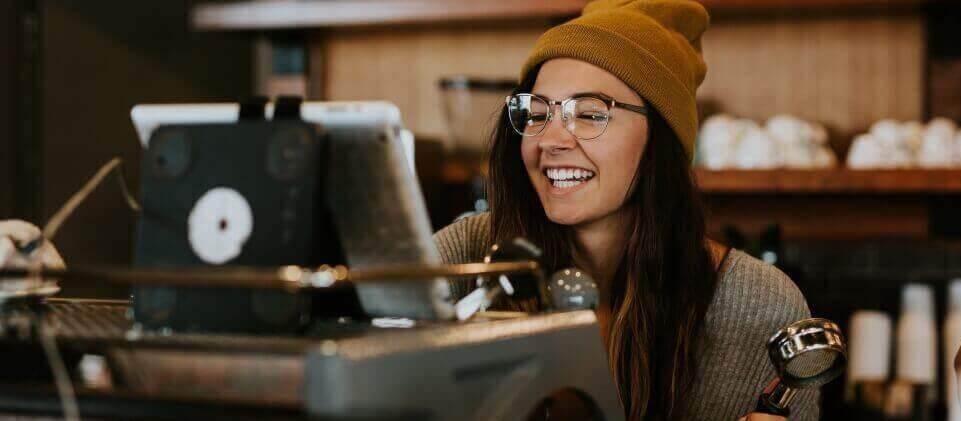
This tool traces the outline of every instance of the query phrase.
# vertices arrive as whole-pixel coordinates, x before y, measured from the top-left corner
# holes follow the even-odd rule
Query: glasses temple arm
[[[630,104],[615,102],[617,101],[612,101],[613,106],[619,108],[625,109],[643,115],[648,115],[648,109],[646,106],[642,106]]]

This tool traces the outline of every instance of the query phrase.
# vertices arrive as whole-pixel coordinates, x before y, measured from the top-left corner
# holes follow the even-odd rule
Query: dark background
[[[116,155],[124,158],[126,176],[135,190],[138,183],[140,146],[128,113],[137,103],[166,102],[232,101],[251,95],[252,79],[250,38],[234,34],[196,32],[188,29],[187,12],[194,2],[155,0],[128,2],[64,0],[27,1],[0,1],[0,80],[4,89],[0,93],[0,219],[19,218],[41,225],[103,164]],[[61,229],[54,242],[70,263],[129,263],[134,215],[126,209],[116,182],[105,182]],[[66,295],[123,296],[123,289],[91,289],[64,285]]]

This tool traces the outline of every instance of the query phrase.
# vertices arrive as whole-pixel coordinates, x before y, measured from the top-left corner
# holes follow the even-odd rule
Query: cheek
[[[538,146],[537,141],[528,137],[524,137],[521,143],[521,154],[525,167],[529,169],[539,167],[539,159],[540,153]]]
[[[642,151],[636,150],[630,150],[631,148],[627,148],[621,152],[613,154],[608,157],[609,166],[614,170],[609,171],[614,177],[620,188],[620,192],[626,191],[633,180],[636,173]]]
[[[605,144],[598,143],[594,149],[587,151],[588,155],[598,168],[600,175],[600,183],[603,206],[607,208],[612,207],[619,207],[628,194],[629,189],[634,178],[646,143],[646,138],[639,142],[636,138],[631,139],[627,136],[608,138]]]

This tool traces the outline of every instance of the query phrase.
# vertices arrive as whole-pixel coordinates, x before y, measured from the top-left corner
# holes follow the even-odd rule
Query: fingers
[[[44,267],[55,269],[65,269],[65,264],[60,254],[50,241],[44,241],[41,247],[37,248],[31,256],[31,260],[35,259],[39,257]]]
[[[0,268],[7,267],[9,263],[18,252],[12,240],[5,236],[0,235]]]
[[[40,229],[34,225],[22,220],[5,220],[0,222],[0,237],[8,237],[14,240],[17,245],[22,246],[42,236],[42,233]]]
[[[8,237],[0,237],[0,268],[25,268],[30,264],[30,259],[22,254],[19,249],[17,249],[12,239]]]
[[[737,421],[787,421],[786,418],[778,416],[760,413],[750,413],[743,417]]]
[[[42,231],[32,224],[21,220],[2,220],[0,224],[0,267],[25,267],[32,262],[38,262],[49,268],[62,269],[66,266],[61,256],[50,241],[42,241],[39,246],[27,256],[23,255],[20,248],[42,236]]]

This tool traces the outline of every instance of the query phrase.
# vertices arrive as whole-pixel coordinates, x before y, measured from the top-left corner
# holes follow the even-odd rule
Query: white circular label
[[[253,222],[252,210],[247,200],[236,190],[224,187],[218,187],[208,191],[197,201],[190,213],[188,220],[188,238],[192,249],[197,256],[206,263],[215,264],[222,264],[234,258],[240,254],[245,243],[252,232]]]

